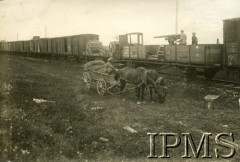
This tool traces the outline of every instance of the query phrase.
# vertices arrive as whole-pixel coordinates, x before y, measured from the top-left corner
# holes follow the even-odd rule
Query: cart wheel
[[[84,72],[82,76],[82,78],[84,89],[89,90],[90,90],[91,80],[90,74],[88,72]]]
[[[98,94],[103,96],[106,92],[107,90],[107,85],[105,81],[106,80],[97,80],[97,90]]]

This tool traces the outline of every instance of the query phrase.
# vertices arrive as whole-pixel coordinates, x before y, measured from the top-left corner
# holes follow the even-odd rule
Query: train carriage
[[[105,56],[107,57],[112,56],[117,60],[122,62],[126,62],[135,66],[144,65],[149,64],[147,65],[158,67],[165,65],[170,66],[177,66],[188,71],[190,70],[190,74],[196,74],[196,72],[204,73],[206,77],[211,77],[220,69],[236,73],[240,76],[240,18],[235,18],[231,19],[223,20],[223,28],[224,44],[210,44],[188,45],[162,45],[149,45],[147,46],[143,45],[143,34],[138,32],[125,34],[119,36],[119,42],[110,42],[109,49]],[[103,55],[108,50],[105,50],[99,41],[99,36],[95,34],[83,34],[77,35],[54,38],[46,38],[42,39],[38,36],[34,36],[33,40],[27,41],[5,42],[0,43],[0,51],[25,52],[35,53],[35,55],[40,55],[40,53],[51,54],[55,56],[62,55],[67,56],[72,55],[78,59],[91,57],[95,58]],[[174,35],[160,36],[159,38],[168,37],[179,37],[179,33]]]
[[[50,55],[52,52],[52,40],[53,39],[49,38],[47,40],[47,51]]]
[[[176,63],[177,64],[196,65],[202,66],[208,68],[214,67],[218,67],[222,65],[222,45],[214,44],[200,44],[198,45],[166,45],[165,48],[165,61],[168,62]]]
[[[32,52],[30,53],[34,52],[34,42],[35,41],[31,40],[29,42],[29,52]]]
[[[72,38],[68,36],[69,37],[64,37],[64,42],[66,50],[66,54],[68,55],[72,55],[73,54],[73,50],[72,47],[73,49],[72,44]]]
[[[71,36],[72,50],[72,54],[79,58],[82,58],[84,55],[85,50],[86,52],[86,48],[87,42],[97,40],[95,41],[99,41],[99,36],[95,34],[80,34],[82,35]]]
[[[224,63],[225,67],[231,68],[236,67],[240,68],[240,17],[238,18],[228,19],[223,21],[223,26],[224,48]]]
[[[56,54],[57,52],[57,38],[52,38],[51,41],[51,49],[53,54]]]
[[[65,55],[66,50],[65,45],[65,41],[63,40],[66,40],[62,37],[56,39],[56,42],[57,46],[56,44],[57,50],[57,54],[63,55],[64,53]]]
[[[29,51],[30,48],[29,41],[23,41],[23,51],[25,52],[29,52],[30,50]]]
[[[48,53],[48,39],[44,38],[40,38],[42,39],[39,39],[39,47],[40,53],[44,54]]]
[[[39,40],[37,39],[35,40],[33,40],[34,47],[33,45],[34,49],[33,47],[35,53],[40,53],[40,49]]]

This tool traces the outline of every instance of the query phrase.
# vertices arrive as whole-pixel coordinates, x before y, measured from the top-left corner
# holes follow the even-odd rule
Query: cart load
[[[98,72],[108,74],[113,74],[114,72],[112,68],[109,68],[108,63],[109,65],[108,61],[106,64],[104,61],[100,60],[94,60],[96,61],[91,61],[86,63],[84,66],[84,70],[86,70]]]
[[[95,61],[91,61],[85,64],[84,67],[84,72],[82,76],[82,80],[83,84],[85,90],[90,90],[91,87],[95,82],[98,94],[103,95],[107,93],[107,92],[111,94],[115,94],[119,93],[119,85],[117,81],[115,81],[115,69],[109,68],[109,62],[105,63],[105,62],[101,60],[97,60]],[[111,64],[110,67],[112,66]]]

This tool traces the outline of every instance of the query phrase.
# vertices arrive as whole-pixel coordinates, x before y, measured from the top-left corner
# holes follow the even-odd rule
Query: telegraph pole
[[[47,36],[47,26],[45,24],[45,39]]]
[[[18,32],[17,34],[17,42],[18,40]]]
[[[176,0],[176,25],[175,32],[177,35],[178,31],[178,0]]]

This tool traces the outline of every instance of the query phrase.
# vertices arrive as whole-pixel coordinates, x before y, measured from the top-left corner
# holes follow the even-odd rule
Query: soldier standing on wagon
[[[183,30],[181,30],[181,33],[179,43],[181,45],[186,45],[187,44],[186,39],[187,41],[187,37]]]
[[[192,45],[197,45],[198,43],[198,38],[196,37],[196,33],[195,32],[191,33],[193,34],[192,39]]]

